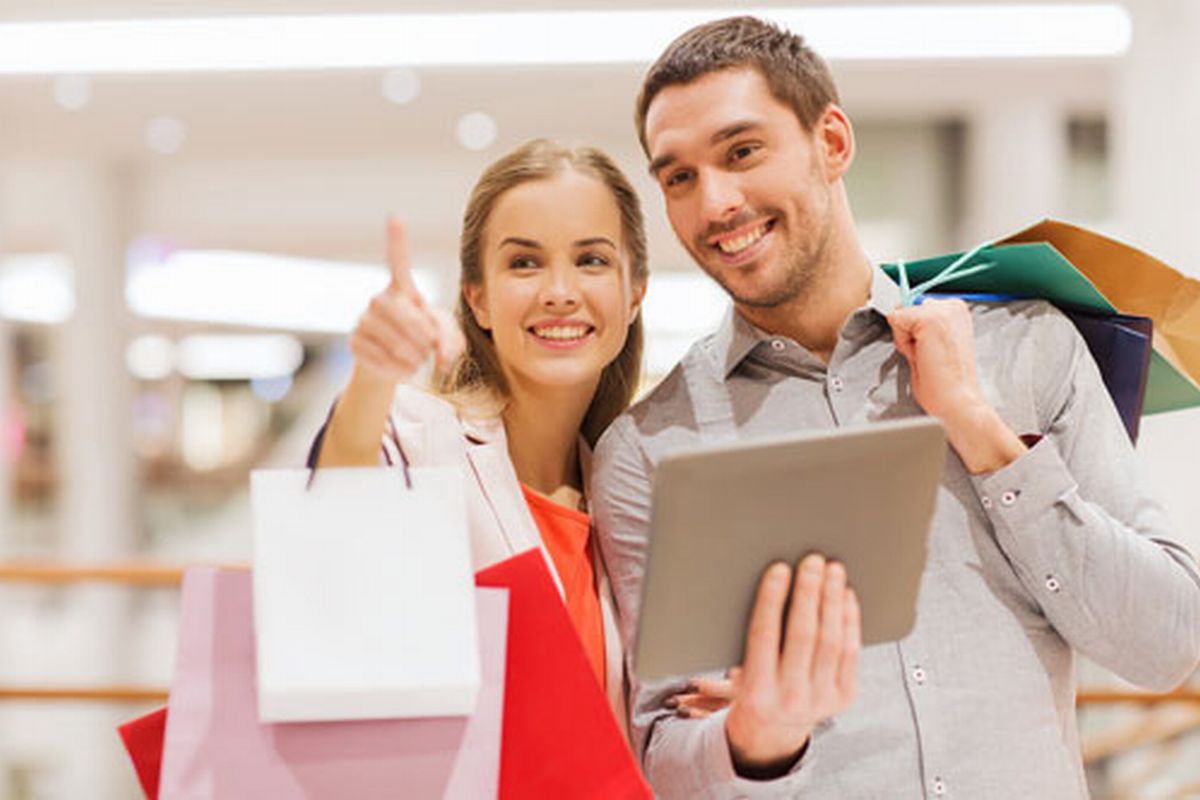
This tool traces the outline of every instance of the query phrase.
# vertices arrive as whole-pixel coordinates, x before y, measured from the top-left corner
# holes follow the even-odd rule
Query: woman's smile
[[[535,323],[526,330],[539,345],[555,350],[574,349],[582,346],[594,338],[595,327],[585,322],[570,320],[555,320]]]

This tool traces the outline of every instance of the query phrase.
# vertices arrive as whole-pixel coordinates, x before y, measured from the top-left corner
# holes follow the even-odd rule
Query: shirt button
[[[913,669],[912,676],[914,681],[919,685],[924,685],[927,676],[925,670],[919,666]]]
[[[1057,593],[1061,587],[1060,583],[1057,578],[1052,575],[1047,575],[1045,581],[1045,586],[1047,590],[1053,593]]]
[[[1005,506],[1010,506],[1014,505],[1018,497],[1018,493],[1010,490],[1003,493],[1000,499],[1002,504]]]
[[[944,796],[946,792],[946,786],[944,781],[940,777],[933,779],[932,787],[933,791],[936,796]]]
[[[830,385],[833,390],[839,392],[843,390],[844,386],[844,382],[842,378],[838,376],[833,376],[830,380]]]
[[[981,503],[984,509],[991,509],[993,505],[993,502],[990,497],[985,496],[981,498]]]
[[[771,346],[775,351],[779,352],[783,351],[786,347],[785,342],[779,339],[775,339],[771,341]]]

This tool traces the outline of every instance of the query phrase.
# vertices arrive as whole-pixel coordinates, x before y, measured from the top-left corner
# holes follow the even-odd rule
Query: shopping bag
[[[255,471],[251,477],[254,523],[254,608],[258,650],[259,720],[266,722],[442,716],[472,712],[480,680],[471,565],[461,468],[453,467],[406,468],[367,468]]]
[[[140,786],[148,800],[156,800],[158,793],[163,746],[168,709],[164,706],[124,723],[118,727],[118,732],[133,764]]]
[[[1132,442],[1137,443],[1152,354],[1152,322],[1149,318],[1122,314],[1105,315],[1075,310],[1065,310],[1066,315],[1070,318],[1085,341],[1101,373],[1104,382]]]
[[[1003,241],[980,249],[964,267],[991,262],[994,267],[957,278],[938,286],[937,291],[958,294],[983,294],[1008,298],[1041,298],[1067,310],[1109,315],[1121,313],[1150,318],[1153,322],[1153,347],[1148,368],[1143,413],[1150,414],[1200,405],[1200,281],[1188,278],[1139,251],[1087,230],[1048,220]],[[1122,305],[1105,294],[1079,267],[1077,262],[1090,264],[1105,259],[1118,263],[1127,283],[1134,284],[1148,276],[1147,285],[1131,303]],[[903,263],[912,284],[927,280],[960,258],[958,253]],[[883,264],[883,269],[895,280],[900,279],[897,264]],[[1073,253],[1076,260],[1069,260],[1058,248],[1060,243]],[[1168,338],[1160,332],[1162,326],[1169,325],[1175,333]],[[1088,268],[1090,272],[1107,274],[1111,268]],[[1121,282],[1109,279],[1105,285],[1111,290]]]
[[[479,633],[478,644],[483,680],[476,711],[470,716],[416,719],[301,723],[259,723],[256,712],[255,654],[250,572],[196,567],[186,572],[183,588],[179,646],[167,717],[159,796],[166,800],[183,798],[301,800],[356,798],[485,798],[497,796],[508,605],[507,593],[490,589],[474,589]]]
[[[587,657],[539,550],[533,549],[478,572],[477,585],[508,588],[510,611],[499,796],[504,800],[560,798],[608,800],[653,798],[588,662]]]
[[[1154,351],[1149,370],[1145,413],[1152,414],[1200,405],[1200,280],[1186,275],[1134,247],[1087,229],[1052,219],[1047,219],[1003,239],[1000,244],[1045,242],[1064,256],[1097,290],[1113,307],[1123,313],[1152,318],[1154,327]]]

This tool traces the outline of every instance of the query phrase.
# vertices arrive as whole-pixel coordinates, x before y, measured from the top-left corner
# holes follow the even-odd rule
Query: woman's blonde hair
[[[553,178],[568,169],[599,179],[611,192],[617,204],[622,226],[622,249],[629,263],[633,284],[645,283],[648,272],[644,223],[639,198],[623,173],[607,155],[592,147],[569,148],[544,139],[530,141],[503,156],[485,170],[470,195],[464,215],[460,246],[461,277],[457,315],[467,342],[465,353],[448,373],[437,378],[437,389],[469,413],[497,413],[509,399],[509,389],[489,332],[479,325],[466,298],[465,286],[484,284],[482,251],[486,225],[500,197],[513,188],[529,182]],[[617,357],[603,369],[597,389],[580,428],[588,443],[594,445],[603,431],[631,402],[640,381],[643,335],[640,313],[629,327],[624,345]]]

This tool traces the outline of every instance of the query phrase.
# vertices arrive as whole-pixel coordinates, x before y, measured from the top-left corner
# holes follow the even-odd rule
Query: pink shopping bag
[[[485,798],[497,796],[508,611],[507,591],[477,589],[477,601],[482,685],[475,712],[468,717],[336,722],[262,724],[257,721],[251,573],[245,571],[192,568],[186,573],[183,588],[179,650],[169,703],[159,794],[165,800],[180,798],[312,798]]]

